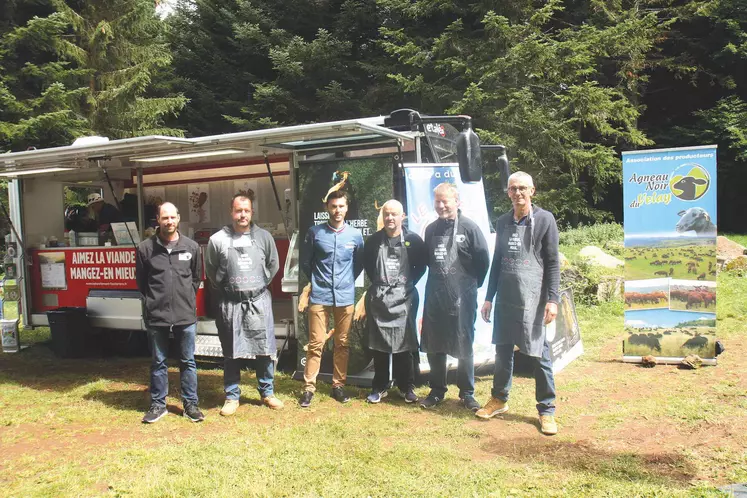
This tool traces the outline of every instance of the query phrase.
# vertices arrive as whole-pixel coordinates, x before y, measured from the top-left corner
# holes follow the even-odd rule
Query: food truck
[[[353,205],[347,219],[367,235],[376,231],[376,210],[391,196],[406,201],[404,163],[445,163],[458,166],[462,181],[477,181],[481,179],[480,147],[468,116],[422,117],[418,112],[405,109],[382,116],[190,138],[152,136],[115,140],[90,136],[69,146],[2,154],[0,158],[0,176],[8,178],[9,216],[13,229],[8,242],[18,247],[13,263],[17,269],[22,324],[26,327],[48,326],[55,311],[84,308],[89,324],[102,334],[123,334],[134,341],[145,336],[141,299],[135,280],[135,246],[154,232],[156,206],[165,200],[174,203],[181,213],[180,231],[198,242],[204,251],[210,235],[231,222],[229,201],[235,193],[251,189],[255,194],[253,221],[273,233],[282,266],[270,286],[273,298],[275,330],[281,352],[297,335],[298,325],[303,319],[298,310],[298,299],[305,283],[298,266],[300,242],[309,223],[322,223],[325,215],[322,199],[328,188],[355,188],[362,199],[371,193],[377,198],[358,207],[367,217],[357,215]],[[209,284],[204,280],[198,292],[197,355],[221,357],[222,353],[211,311]],[[121,221],[91,228],[86,207],[66,206],[74,192],[79,198],[82,192],[85,198],[112,205],[121,214]],[[351,186],[351,170],[364,163],[370,179]]]

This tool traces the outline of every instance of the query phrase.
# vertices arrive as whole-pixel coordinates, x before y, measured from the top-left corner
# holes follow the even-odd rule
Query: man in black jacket
[[[150,386],[151,406],[142,419],[144,423],[154,423],[167,414],[165,399],[168,391],[168,373],[166,361],[168,350],[169,333],[173,332],[180,345],[180,369],[182,397],[185,417],[196,423],[205,419],[198,407],[196,366],[194,357],[196,326],[196,295],[201,279],[201,263],[199,245],[178,232],[178,226],[180,218],[176,206],[167,202],[160,206],[158,214],[158,233],[139,244],[136,255],[136,277],[139,289],[144,298],[145,321],[150,341],[152,356]]]
[[[474,397],[474,366],[473,347],[477,309],[477,293],[489,269],[490,259],[487,243],[478,225],[463,214],[459,208],[461,204],[458,188],[452,183],[441,183],[434,190],[434,206],[439,218],[426,227],[424,241],[427,251],[429,272],[426,285],[421,338],[421,350],[427,353],[430,368],[429,381],[432,392],[419,404],[422,408],[431,409],[443,400],[447,390],[447,354],[458,359],[456,379],[461,402],[467,409],[475,411],[481,407]]]

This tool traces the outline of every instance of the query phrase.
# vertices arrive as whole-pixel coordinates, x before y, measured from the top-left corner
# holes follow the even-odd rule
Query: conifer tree
[[[662,25],[655,15],[594,2],[582,3],[591,11],[581,15],[578,3],[570,13],[560,0],[537,3],[524,0],[501,2],[379,0],[386,10],[382,44],[398,63],[391,76],[403,90],[417,97],[422,111],[472,114],[484,143],[501,143],[507,146],[513,166],[533,174],[539,187],[538,203],[554,212],[564,223],[608,219],[611,213],[596,207],[610,186],[621,184],[619,149],[651,144],[636,125],[641,111],[636,101],[645,84],[645,68]],[[491,183],[495,199],[504,198]],[[505,202],[496,208],[500,211],[508,207]]]
[[[155,12],[155,3],[151,0],[50,0],[58,12],[46,19],[50,22],[62,20],[68,26],[65,36],[57,40],[56,48],[61,58],[72,61],[86,73],[85,82],[88,89],[85,115],[94,132],[113,138],[121,138],[156,134],[181,136],[183,131],[164,125],[164,120],[178,112],[187,101],[182,95],[153,95],[153,80],[169,67],[172,57],[165,39],[164,24]]]
[[[48,147],[58,145],[68,145],[76,137],[90,132],[87,121],[80,113],[85,100],[86,88],[80,85],[82,72],[68,61],[60,60],[54,47],[65,28],[65,24],[48,3],[25,0],[7,3],[0,25],[0,152],[24,150],[30,147]]]

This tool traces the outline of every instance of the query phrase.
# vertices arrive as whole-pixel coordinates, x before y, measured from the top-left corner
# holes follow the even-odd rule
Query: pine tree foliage
[[[57,38],[55,47],[60,57],[74,62],[77,66],[87,71],[86,84],[88,89],[86,115],[92,129],[101,135],[117,138],[157,134],[182,136],[181,130],[164,126],[164,120],[178,112],[187,101],[183,96],[158,96],[148,95],[154,79],[170,65],[172,57],[165,39],[164,26],[155,11],[155,4],[150,0],[50,0],[58,12],[44,20],[51,23],[61,20],[68,26],[65,36]]]
[[[747,209],[747,199],[738,187],[747,185],[747,142],[746,138],[747,120],[747,0],[711,0],[703,1],[675,2],[662,12],[677,21],[666,31],[662,47],[663,55],[673,61],[671,65],[654,72],[643,101],[648,109],[641,119],[648,133],[661,147],[669,147],[718,144],[718,159],[719,231],[744,232],[744,222],[741,214]]]
[[[403,100],[386,78],[387,67],[385,53],[376,43],[379,24],[379,11],[374,0],[229,0],[181,0],[170,20],[172,45],[175,55],[175,86],[192,100],[180,121],[193,136],[247,129],[349,118],[388,111]]]
[[[422,110],[473,115],[484,143],[506,144],[514,167],[532,173],[539,188],[538,202],[566,222],[607,219],[610,213],[594,208],[610,186],[621,182],[619,149],[652,144],[637,127],[641,110],[636,101],[645,83],[645,69],[663,25],[654,14],[628,8],[585,4],[595,14],[574,25],[579,6],[569,13],[561,0],[497,2],[379,0],[387,12],[382,30],[384,48],[400,63],[390,75],[404,91],[416,96]]]
[[[84,105],[86,89],[79,84],[86,72],[77,68],[68,61],[59,60],[55,46],[65,30],[65,23],[43,2],[21,0],[6,4],[3,19],[0,23],[0,151],[11,150],[24,150],[30,147],[45,147],[69,144],[75,137],[88,133],[90,129],[81,109]],[[46,21],[41,20],[38,16],[49,16]]]

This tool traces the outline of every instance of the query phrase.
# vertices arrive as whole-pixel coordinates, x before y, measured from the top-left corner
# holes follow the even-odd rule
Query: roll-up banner
[[[697,354],[708,364],[716,364],[716,240],[717,234],[716,145],[706,146],[623,152],[625,259],[625,336],[623,343],[624,361],[636,362],[651,354],[661,362],[677,363],[690,354]]]
[[[379,229],[377,222],[379,207],[393,197],[393,160],[391,156],[372,158],[300,162],[298,170],[299,214],[299,236],[303,239],[310,226],[326,223],[329,217],[323,200],[330,191],[342,189],[347,193],[349,201],[346,223],[360,230],[365,240]],[[367,349],[366,326],[365,320],[353,321],[349,334],[349,344],[348,383],[360,385],[370,385],[373,374],[371,356]],[[307,312],[299,313],[296,332],[299,345],[295,378],[302,378],[306,360],[306,347],[308,343],[308,321]],[[330,339],[326,343],[323,350],[319,380],[331,381],[334,339]],[[363,295],[370,283],[363,271],[355,283],[355,304],[362,306]],[[299,274],[299,289],[304,289],[309,282],[302,270]],[[334,318],[329,316],[328,330],[334,329]],[[300,243],[300,252],[305,250]]]

